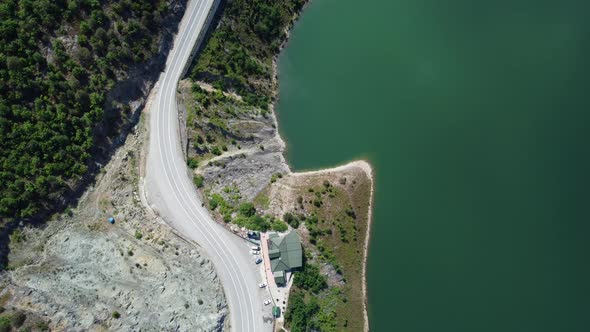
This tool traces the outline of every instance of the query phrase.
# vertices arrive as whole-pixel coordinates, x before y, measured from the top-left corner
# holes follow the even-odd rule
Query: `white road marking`
[[[151,134],[146,175],[146,185],[150,186],[148,197],[150,201],[172,226],[204,247],[214,264],[223,284],[230,311],[231,327],[238,331],[256,331],[270,330],[270,326],[264,326],[262,319],[262,300],[254,289],[257,285],[256,269],[252,268],[246,246],[242,245],[236,237],[215,223],[198,200],[194,186],[187,173],[178,135],[178,121],[175,96],[178,81],[192,50],[196,40],[203,29],[209,12],[214,4],[215,0],[196,0],[190,1],[169,56],[164,75],[160,77],[161,82],[156,103],[153,106],[150,122]]]

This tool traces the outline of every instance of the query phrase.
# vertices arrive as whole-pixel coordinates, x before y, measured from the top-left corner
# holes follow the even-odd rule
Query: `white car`
[[[251,249],[255,251],[259,251],[260,249],[260,247],[258,246],[252,246]]]
[[[258,251],[252,250],[249,252],[253,255],[258,255],[261,253]]]
[[[267,284],[263,283],[260,283],[259,286],[259,288],[263,288],[267,287]]]
[[[270,301],[272,300],[268,299],[264,301],[264,304],[265,306],[270,304],[272,302]]]

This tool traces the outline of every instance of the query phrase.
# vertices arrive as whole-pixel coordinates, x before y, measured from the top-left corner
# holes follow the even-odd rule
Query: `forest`
[[[271,86],[272,64],[272,58],[277,54],[281,45],[286,38],[286,29],[291,22],[294,15],[298,13],[307,0],[233,0],[227,2],[222,12],[223,14],[218,25],[211,35],[192,69],[190,76],[194,80],[210,83],[224,91],[232,91],[240,95],[248,104],[267,110],[272,94]]]
[[[158,52],[158,36],[161,23],[169,11],[167,0],[128,0],[116,1],[82,0],[3,0],[0,4],[0,218],[29,218],[51,209],[65,192],[69,191],[87,174],[97,140],[96,128],[104,117],[107,92],[136,65],[144,62]],[[108,105],[121,112],[129,111],[127,105]]]

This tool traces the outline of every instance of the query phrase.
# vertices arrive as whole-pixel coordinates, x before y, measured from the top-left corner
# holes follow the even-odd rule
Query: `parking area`
[[[263,267],[262,272],[266,281],[268,289],[272,298],[272,305],[277,306],[281,309],[281,313],[280,317],[276,319],[276,328],[283,326],[283,318],[287,305],[287,301],[290,288],[292,284],[292,273],[287,273],[286,276],[287,282],[285,286],[277,286],[275,282],[271,267],[270,258],[268,252],[268,234],[261,234],[261,238],[260,242],[262,263]]]

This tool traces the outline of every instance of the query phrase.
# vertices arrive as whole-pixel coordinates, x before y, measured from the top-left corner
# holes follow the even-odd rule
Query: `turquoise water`
[[[292,33],[292,39],[280,58],[280,100],[277,108],[281,132],[288,144],[288,160],[297,171],[332,166],[357,158],[366,158],[374,165],[376,178],[375,213],[369,259],[369,312],[372,331],[590,331],[590,175],[590,99],[590,2],[571,0],[558,1],[372,0],[363,2],[348,0],[316,0],[308,7]]]

